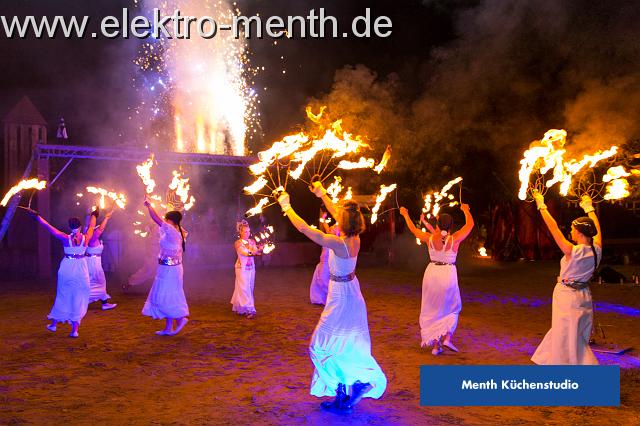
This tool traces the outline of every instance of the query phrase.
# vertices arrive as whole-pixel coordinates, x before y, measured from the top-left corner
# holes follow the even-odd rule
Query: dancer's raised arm
[[[337,205],[327,196],[327,190],[323,187],[321,182],[316,181],[312,183],[310,189],[316,196],[322,200],[328,211],[336,221],[339,209]]]
[[[149,214],[152,219],[158,226],[162,226],[164,222],[163,220],[157,213],[151,204],[151,203],[146,195],[145,194],[144,204],[147,208],[149,212]]]
[[[40,216],[39,213],[32,209],[28,209],[27,214],[38,223],[44,227],[51,235],[60,240],[64,242],[68,240],[68,235],[59,230],[52,225],[48,223],[45,219]]]
[[[461,204],[460,208],[463,212],[465,216],[465,225],[460,229],[452,235],[453,241],[454,239],[454,244],[459,244],[467,238],[471,232],[474,226],[474,220],[470,212],[470,208],[468,204]]]
[[[546,204],[544,202],[544,197],[540,192],[535,192],[533,195],[535,201],[544,221],[554,240],[562,252],[566,255],[570,255],[574,245],[566,239],[558,226],[556,221],[548,211]]]
[[[335,235],[327,234],[313,228],[309,225],[300,217],[297,214],[290,205],[290,196],[285,191],[279,196],[278,200],[283,212],[289,219],[295,228],[317,244],[331,249],[348,257],[348,252],[344,245],[343,241]],[[337,216],[338,208],[329,200]],[[327,206],[330,211],[331,214],[331,209]]]
[[[431,237],[432,233],[422,231],[415,226],[412,221],[408,213],[408,210],[404,207],[400,207],[400,213],[404,218],[408,228],[413,235],[417,238],[423,242],[428,242]]]

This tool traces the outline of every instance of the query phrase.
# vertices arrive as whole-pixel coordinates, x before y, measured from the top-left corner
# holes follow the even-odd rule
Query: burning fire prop
[[[124,194],[106,190],[107,189],[91,186],[86,187],[86,191],[91,194],[94,194],[99,196],[97,205],[102,209],[104,209],[106,205],[105,199],[107,198],[111,199],[113,203],[121,209],[125,208],[127,200]],[[79,198],[83,196],[82,192],[75,195]]]
[[[397,185],[395,183],[389,186],[381,185],[380,187],[380,191],[376,198],[376,202],[374,206],[371,211],[372,213],[371,220],[371,224],[374,224],[377,220],[378,216],[378,212],[381,206],[387,195],[396,189]]]
[[[259,233],[256,233],[253,237],[258,247],[262,247],[263,254],[268,254],[275,250],[275,245],[273,241],[274,230],[273,226],[269,225],[262,229]]]
[[[595,167],[604,160],[613,161],[619,150],[617,146],[613,146],[605,150],[599,150],[592,154],[584,155],[581,160],[573,159],[565,159],[567,151],[565,147],[567,135],[565,130],[552,129],[546,132],[542,140],[533,142],[525,152],[523,158],[520,162],[521,166],[519,173],[520,186],[518,197],[522,200],[532,199],[531,195],[535,190],[543,194],[555,184],[560,184],[559,193],[565,197],[569,195],[577,200],[584,195],[588,195],[595,201],[602,201],[601,193],[603,186],[597,179]],[[551,177],[547,176],[551,171]]]
[[[290,180],[303,182],[309,186],[315,181],[323,182],[340,170],[370,169],[379,174],[383,171],[391,157],[391,148],[387,147],[381,159],[377,164],[374,159],[360,156],[353,158],[363,149],[371,149],[362,136],[349,133],[343,130],[341,119],[333,121],[325,114],[326,109],[324,105],[316,115],[308,106],[306,110],[307,117],[313,124],[314,130],[285,136],[282,140],[276,142],[268,149],[258,153],[258,162],[249,167],[250,171],[256,178],[254,182],[244,188],[245,194],[260,198],[256,205],[245,214],[249,216],[261,213],[264,209],[274,204],[278,193],[285,190]],[[338,176],[329,187],[329,193],[334,201],[338,201],[338,195],[342,190],[342,178]],[[352,197],[351,187],[345,197]]]
[[[23,180],[16,185],[9,189],[9,190],[5,195],[0,203],[0,206],[6,207],[10,199],[15,195],[19,193],[24,190],[31,189],[37,190],[37,191],[45,189],[47,182],[45,181],[40,181],[34,177],[33,179]]]
[[[145,186],[146,193],[149,199],[158,203],[162,209],[168,210],[185,211],[189,211],[195,204],[196,200],[194,196],[189,194],[191,187],[189,182],[189,178],[184,177],[182,173],[176,170],[172,170],[172,178],[170,182],[164,200],[160,195],[153,193],[157,187],[156,180],[152,178],[151,171],[154,164],[154,155],[152,154],[149,158],[142,163],[136,166],[136,170],[142,182]],[[148,233],[138,228],[134,230],[134,234],[144,238]],[[141,216],[146,215],[138,209],[137,214]],[[141,226],[140,222],[134,222],[135,227]],[[155,207],[155,202],[151,204]]]
[[[464,178],[458,177],[445,184],[439,191],[428,193],[424,198],[424,206],[422,211],[428,219],[437,217],[442,207],[448,205],[449,207],[453,207],[459,203],[454,200],[454,195],[449,193],[449,192],[453,186],[461,182]]]

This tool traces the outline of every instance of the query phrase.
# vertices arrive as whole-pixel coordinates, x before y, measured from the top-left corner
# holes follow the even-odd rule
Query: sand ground
[[[312,367],[307,354],[307,344],[322,309],[308,304],[308,286],[314,268],[258,269],[255,294],[258,317],[252,321],[233,315],[229,301],[233,288],[233,271],[187,271],[185,285],[191,310],[191,321],[180,336],[161,337],[154,334],[163,324],[140,315],[148,287],[141,287],[123,295],[115,278],[108,287],[118,307],[111,311],[101,311],[98,304],[92,305],[82,324],[79,339],[68,339],[69,325],[60,326],[57,333],[47,332],[45,319],[55,296],[54,283],[22,282],[0,282],[0,315],[2,322],[0,354],[0,423],[5,424],[368,424],[462,424],[479,425],[600,424],[625,425],[640,424],[640,287],[613,285],[593,285],[597,321],[605,326],[606,341],[637,348],[621,356],[598,355],[602,364],[621,364],[621,407],[611,408],[573,407],[419,407],[419,366],[426,364],[530,364],[529,357],[549,327],[551,319],[551,297],[558,263],[500,263],[478,259],[461,259],[459,267],[463,308],[455,341],[461,351],[436,357],[420,347],[418,323],[422,272],[379,268],[359,268],[358,274],[367,303],[374,355],[387,375],[390,386],[381,400],[365,399],[351,415],[342,417],[319,410],[319,400],[308,393]]]

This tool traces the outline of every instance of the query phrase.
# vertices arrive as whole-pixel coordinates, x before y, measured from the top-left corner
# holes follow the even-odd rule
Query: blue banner
[[[511,366],[507,365],[493,366],[468,366],[421,366],[420,375],[420,405],[425,406],[620,406],[620,366]]]

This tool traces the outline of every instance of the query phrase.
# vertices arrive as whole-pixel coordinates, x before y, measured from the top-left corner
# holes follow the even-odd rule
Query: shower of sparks
[[[194,22],[189,28],[191,33],[189,38],[184,37],[187,25],[181,25],[181,38],[176,37],[170,25],[166,25],[172,37],[149,38],[141,46],[134,62],[139,71],[134,79],[134,85],[142,100],[137,107],[132,110],[129,118],[139,124],[139,130],[145,132],[142,136],[155,138],[159,143],[170,143],[172,149],[178,151],[233,155],[247,155],[246,142],[257,134],[259,118],[257,92],[254,80],[258,72],[258,67],[251,67],[246,42],[243,37],[234,38],[231,31],[218,31],[213,38],[207,39],[199,35],[198,25]],[[225,0],[136,0],[136,4],[147,17],[151,17],[154,9],[159,9],[161,16],[170,16],[178,9],[183,16],[212,17],[218,25],[231,25],[233,16],[242,15],[235,3]],[[211,31],[211,23],[204,24],[204,31]]]

